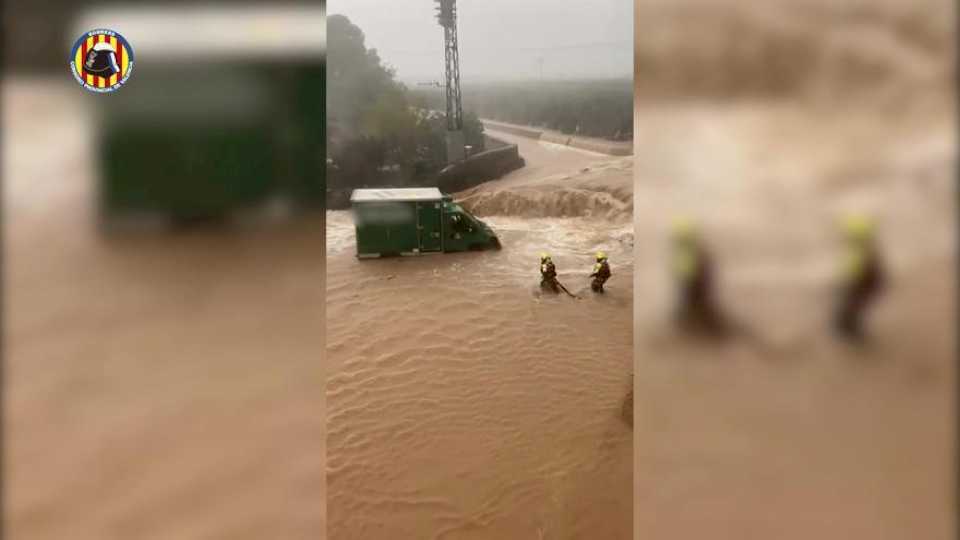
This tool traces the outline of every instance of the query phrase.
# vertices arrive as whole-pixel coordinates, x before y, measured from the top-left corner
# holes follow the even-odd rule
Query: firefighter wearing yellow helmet
[[[677,288],[675,311],[676,322],[684,326],[715,330],[720,328],[720,317],[714,303],[713,263],[700,237],[698,228],[694,222],[686,218],[676,218],[672,224],[670,237],[671,243],[671,273]]]
[[[592,291],[596,293],[604,293],[604,284],[612,276],[606,254],[601,251],[596,253],[596,263],[594,264],[593,271],[588,277],[592,278],[591,287]]]
[[[557,281],[557,271],[550,255],[544,252],[540,256],[541,288],[556,293],[560,293],[559,285]]]
[[[834,329],[841,337],[858,340],[864,338],[863,323],[867,308],[881,291],[885,280],[884,271],[875,240],[875,228],[873,222],[869,217],[861,215],[849,215],[841,223],[844,248],[844,253],[837,305],[834,314]]]

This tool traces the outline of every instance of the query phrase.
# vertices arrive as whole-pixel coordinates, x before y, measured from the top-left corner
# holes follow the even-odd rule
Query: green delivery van
[[[491,249],[501,249],[499,239],[488,226],[455,203],[450,196],[444,195],[436,188],[399,188],[395,189],[357,189],[352,192],[351,201],[356,231],[357,257],[364,258]]]

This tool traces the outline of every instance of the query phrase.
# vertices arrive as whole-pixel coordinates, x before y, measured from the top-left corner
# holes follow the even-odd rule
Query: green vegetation
[[[331,190],[346,190],[360,187],[417,185],[426,183],[442,169],[446,162],[445,136],[446,126],[444,114],[427,111],[426,103],[413,97],[404,85],[398,82],[392,69],[384,65],[375,49],[367,49],[363,32],[342,15],[331,15],[327,23],[328,53],[328,184]],[[465,122],[466,143],[477,149],[483,149],[482,126],[474,114],[466,114]]]
[[[463,88],[464,105],[483,118],[556,130],[564,133],[618,140],[632,139],[633,94],[633,84],[631,79],[611,79],[606,80],[556,81],[530,81],[474,84]],[[434,108],[442,107],[443,97],[439,91],[431,90],[417,90],[417,97]]]

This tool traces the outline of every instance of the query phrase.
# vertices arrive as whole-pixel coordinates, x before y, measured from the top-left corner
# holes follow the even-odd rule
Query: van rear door
[[[438,252],[442,250],[442,238],[441,234],[442,220],[442,210],[440,201],[417,202],[417,222],[420,248],[422,252]]]

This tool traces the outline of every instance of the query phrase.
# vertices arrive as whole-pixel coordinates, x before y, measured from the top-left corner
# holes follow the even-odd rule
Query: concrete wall
[[[501,177],[506,174],[525,165],[516,145],[508,145],[475,154],[466,160],[453,164],[441,171],[436,185],[445,193],[455,193]]]
[[[484,149],[487,150],[501,148],[508,145],[508,143],[494,137],[484,134]]]

